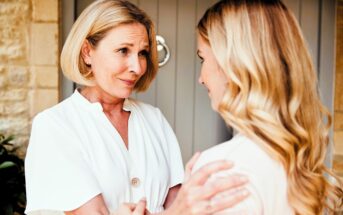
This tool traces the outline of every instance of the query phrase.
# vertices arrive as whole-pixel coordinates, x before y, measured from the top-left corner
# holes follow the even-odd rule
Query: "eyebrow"
[[[119,45],[123,45],[132,47],[135,45],[132,43],[122,43]],[[149,45],[144,45],[144,49],[149,49],[150,48]]]

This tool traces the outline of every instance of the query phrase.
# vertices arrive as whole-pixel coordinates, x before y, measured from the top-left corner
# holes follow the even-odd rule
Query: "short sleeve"
[[[35,117],[33,121],[31,135],[25,161],[26,189],[27,193],[27,202],[26,213],[34,211],[48,210],[57,211],[69,211],[77,208],[92,198],[100,193],[100,189],[96,179],[92,173],[85,158],[85,154],[82,150],[80,141],[67,125],[65,122],[61,122],[44,112]]]
[[[162,125],[163,131],[166,137],[168,145],[169,164],[170,176],[171,176],[170,181],[170,188],[182,183],[184,179],[184,170],[181,153],[179,145],[176,137],[174,132],[168,122],[160,111],[159,111],[161,115],[162,121]]]

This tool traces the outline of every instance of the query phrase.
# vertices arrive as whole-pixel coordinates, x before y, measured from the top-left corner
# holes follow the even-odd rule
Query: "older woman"
[[[61,65],[65,76],[84,87],[75,91],[73,95],[59,104],[38,114],[34,119],[31,136],[26,159],[27,213],[55,211],[59,213],[78,214],[106,215],[112,212],[119,214],[143,214],[146,207],[151,213],[188,214],[208,214],[232,205],[245,197],[248,192],[239,192],[232,198],[217,203],[211,200],[216,194],[243,184],[246,180],[243,176],[229,177],[224,184],[220,179],[208,186],[202,186],[211,173],[230,168],[232,165],[224,161],[213,163],[198,171],[196,175],[181,185],[184,179],[184,172],[179,147],[173,131],[159,109],[128,98],[133,92],[146,90],[157,73],[156,45],[154,27],[148,16],[134,5],[126,1],[106,0],[99,0],[90,5],[80,16],[75,23],[63,47],[61,58]],[[187,167],[189,173],[194,162],[194,158]],[[147,198],[136,205],[127,203],[137,203],[143,197]],[[173,205],[173,202],[181,187],[180,194]]]
[[[299,26],[293,15],[280,0],[221,0],[208,9],[198,24],[198,54],[202,61],[201,74],[199,80],[209,91],[213,109],[219,112],[228,125],[232,126],[238,133],[233,139],[203,152],[195,166],[194,170],[209,162],[219,159],[230,159],[236,163],[234,168],[219,174],[222,176],[239,173],[248,175],[250,182],[247,187],[251,195],[240,203],[217,214],[286,214],[304,214],[308,215],[331,214],[342,210],[343,198],[342,180],[325,167],[324,162],[328,144],[328,134],[329,124],[325,124],[325,117],[330,123],[330,116],[320,101],[317,89],[316,73]],[[331,176],[331,180],[326,179],[326,174]]]

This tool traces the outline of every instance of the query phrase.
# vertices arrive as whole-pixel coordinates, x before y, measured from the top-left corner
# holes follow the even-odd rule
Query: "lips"
[[[134,86],[136,82],[136,80],[122,79],[118,79],[121,80],[125,85],[130,86]]]

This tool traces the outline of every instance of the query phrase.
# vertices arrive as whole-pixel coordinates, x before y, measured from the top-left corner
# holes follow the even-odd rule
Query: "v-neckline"
[[[126,130],[127,129],[126,133],[122,134],[114,122],[112,122],[112,120],[111,116],[110,116],[104,112],[103,112],[109,123],[114,129],[116,131],[117,135],[119,135],[124,145],[127,150],[129,149],[129,124],[131,113],[131,111],[124,111],[128,113],[124,113],[129,115],[128,116],[124,116],[124,121],[127,120],[126,126],[127,126]],[[125,137],[127,141],[126,143],[125,141]],[[119,122],[121,122],[120,120]],[[125,136],[122,136],[123,135]]]
[[[132,123],[130,123],[133,113],[134,112],[130,111],[130,114],[128,118],[128,123],[127,128],[128,126],[127,137],[127,147],[123,138],[120,134],[116,127],[112,124],[110,120],[103,111],[101,111],[102,115],[101,113],[104,123],[113,131],[110,133],[115,134],[112,136],[116,139],[119,139],[120,143],[121,144],[118,144],[124,151],[129,152],[132,145],[131,146],[130,137],[130,124]]]

